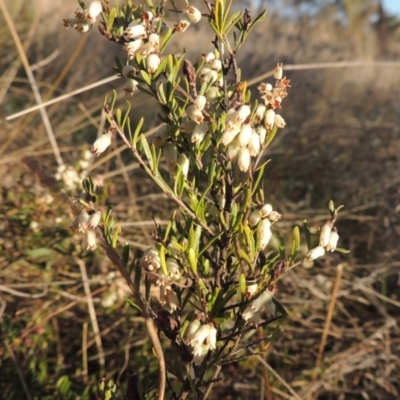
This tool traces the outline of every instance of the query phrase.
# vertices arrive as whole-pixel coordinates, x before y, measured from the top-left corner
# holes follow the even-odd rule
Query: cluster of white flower
[[[91,155],[90,151],[86,150],[82,152],[76,166],[76,167],[63,164],[58,167],[55,177],[58,181],[62,181],[63,184],[67,190],[74,190],[81,186],[82,180],[86,178],[87,174],[87,170],[90,164]]]
[[[242,314],[243,318],[248,322],[253,325],[258,326],[262,321],[263,323],[262,316],[264,312],[267,317],[275,315],[275,305],[273,302],[274,293],[268,290],[266,290],[258,296],[251,304],[249,304]]]
[[[337,245],[339,238],[338,232],[336,227],[332,227],[332,222],[328,220],[325,224],[321,229],[320,236],[319,245],[308,252],[305,259],[311,261],[316,259],[325,255],[326,250],[332,252],[336,250]]]
[[[82,33],[88,32],[92,27],[92,26],[96,21],[96,19],[101,13],[103,11],[101,1],[95,0],[90,4],[88,8],[84,9],[78,9],[75,13],[75,18],[67,19],[63,19],[64,26],[68,28],[73,27],[77,32]]]
[[[160,291],[159,300],[161,305],[166,305],[173,311],[179,308],[179,301],[177,296],[172,287],[174,283],[179,282],[182,276],[180,267],[177,261],[171,257],[166,258],[166,266],[168,274],[166,276],[161,266],[160,254],[158,250],[154,245],[145,251],[140,261],[140,266],[144,269],[149,280],[154,284],[159,287]]]
[[[281,219],[281,215],[277,211],[273,210],[273,207],[269,204],[264,204],[261,208],[253,211],[250,216],[248,221],[250,226],[254,227],[258,225],[259,243],[258,250],[263,250],[268,244],[270,240],[272,235],[271,228],[271,224]]]
[[[202,323],[199,317],[192,321],[189,325],[186,332],[186,336],[185,341],[186,345],[191,346],[193,357],[194,355],[193,361],[195,365],[200,365],[207,354],[209,350],[213,350],[216,349],[217,337],[217,330],[213,323]]]
[[[96,229],[100,222],[102,214],[100,209],[96,210],[92,209],[88,210],[84,209],[73,222],[70,227],[71,231],[82,233],[86,233],[87,243],[87,250],[94,250],[96,247],[96,235],[94,230]]]

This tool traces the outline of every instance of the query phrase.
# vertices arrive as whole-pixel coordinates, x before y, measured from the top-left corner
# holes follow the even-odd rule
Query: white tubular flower
[[[273,210],[273,208],[271,204],[264,204],[260,211],[260,214],[262,218],[264,218],[270,215]]]
[[[71,230],[75,232],[83,233],[87,231],[88,227],[89,217],[90,217],[88,213],[84,210],[79,214],[79,215],[73,222],[70,227]]]
[[[197,23],[201,20],[202,16],[201,12],[196,8],[192,6],[188,6],[186,9],[186,13],[190,22],[193,23]]]
[[[160,304],[165,305],[167,304],[170,308],[173,311],[179,308],[179,302],[178,298],[176,294],[172,289],[171,287],[161,285],[160,288]]]
[[[270,240],[272,235],[271,228],[271,221],[268,219],[263,219],[258,226],[259,240],[259,245],[258,250],[263,250],[268,244]]]
[[[240,170],[244,172],[247,172],[250,166],[251,160],[251,158],[249,150],[246,148],[241,148],[238,153],[238,165]]]
[[[209,129],[208,124],[207,122],[202,122],[204,123],[197,124],[194,129],[192,133],[191,140],[193,144],[199,145],[204,139]]]
[[[249,143],[248,144],[248,148],[252,157],[255,157],[259,155],[261,150],[260,137],[257,132],[253,129],[251,134]]]
[[[240,131],[241,127],[241,125],[236,123],[228,123],[228,124],[225,131],[222,136],[221,142],[223,145],[227,145],[231,143],[233,141]]]
[[[194,358],[193,356],[193,361],[196,366],[200,366],[203,361],[209,350],[209,346],[205,345],[199,345],[201,346],[196,346],[193,352]]]
[[[167,258],[166,263],[167,268],[169,272],[170,276],[172,280],[178,280],[181,278],[181,274],[179,266],[177,262],[174,258]]]
[[[218,72],[222,70],[222,64],[221,60],[215,58],[209,62],[209,64],[213,70],[217,71]]]
[[[198,95],[195,100],[194,102],[194,106],[201,111],[203,110],[207,102],[207,101],[206,97],[202,95]]]
[[[186,31],[186,30],[190,25],[190,21],[185,19],[183,19],[178,22],[178,23],[174,25],[174,28],[177,33],[182,33]]]
[[[266,290],[262,293],[261,293],[259,297],[255,300],[253,302],[251,305],[251,309],[255,311],[260,311],[262,310],[271,303],[274,296],[274,293],[269,290]]]
[[[146,59],[146,66],[147,72],[151,73],[149,74],[154,74],[157,70],[160,65],[160,61],[161,62],[159,55],[155,53],[151,54],[149,54]]]
[[[201,76],[202,82],[209,83],[214,83],[218,78],[218,72],[214,70],[208,70],[210,71]],[[204,68],[203,69],[204,71]]]
[[[192,133],[194,129],[197,125],[197,124],[195,121],[191,120],[186,120],[180,127],[180,131],[183,133]]]
[[[101,219],[101,211],[99,208],[97,211],[90,215],[88,222],[88,226],[87,224],[88,229],[96,229]]]
[[[207,66],[203,66],[199,73],[199,78],[200,78],[202,82],[204,78],[209,72],[213,71],[212,70],[208,65],[208,64],[205,65]]]
[[[129,27],[124,31],[124,35],[129,39],[142,38],[146,38],[147,36],[147,34],[145,26],[141,25],[135,25],[130,27]]]
[[[125,88],[123,89],[125,93],[126,96],[128,96],[132,97],[134,93],[135,93],[137,89],[138,83],[136,80],[132,79],[127,79],[126,82]]]
[[[179,166],[181,166],[183,176],[186,177],[187,177],[189,170],[189,160],[185,154],[181,153],[178,157],[178,158],[177,162]]]
[[[102,6],[100,1],[94,1],[89,5],[88,9],[88,13],[90,17],[95,19],[102,11]]]
[[[251,227],[253,227],[257,225],[261,219],[260,210],[254,210],[250,215],[248,222]]]
[[[186,334],[186,341],[185,339],[186,344],[190,344],[191,340],[193,339],[195,334],[199,329],[201,325],[201,324],[200,320],[196,319],[191,322],[190,323],[187,329]]]
[[[328,219],[321,229],[320,233],[319,246],[326,247],[329,243],[332,227],[331,228],[331,223]]]
[[[186,110],[187,117],[192,120],[199,124],[203,123],[204,119],[204,117],[201,110],[200,110],[194,105],[190,105]]]
[[[140,56],[146,57],[151,54],[154,53],[155,49],[153,45],[149,42],[142,44],[137,51],[137,54],[142,55]]]
[[[165,125],[161,127],[152,139],[152,143],[158,148],[164,146],[169,138],[169,135]]]
[[[236,121],[236,122],[243,123],[250,114],[251,112],[251,107],[248,105],[243,105],[239,107],[237,116]]]
[[[206,340],[208,345],[211,350],[216,349],[216,345],[217,339],[216,341],[217,333],[217,329],[213,326],[210,325],[210,331],[208,336]]]
[[[200,327],[195,333],[192,338],[190,342],[190,345],[194,347],[201,345],[203,345],[205,340],[207,339],[211,331],[211,326],[207,324],[204,324],[200,326]]]
[[[275,115],[274,120],[274,124],[279,128],[284,128],[286,126],[286,122],[284,120],[280,115],[276,114]]]
[[[154,47],[155,50],[158,50],[159,48],[160,39],[159,35],[155,33],[151,33],[148,38],[148,43],[150,43],[150,45]]]
[[[159,256],[159,252],[154,245],[148,249],[145,252],[142,257],[140,261],[140,266],[144,269],[148,271],[153,271],[158,270],[161,266],[161,261]]]
[[[226,153],[227,160],[231,162],[235,162],[237,160],[238,154],[240,147],[238,143],[237,137],[227,146]]]
[[[263,104],[258,104],[253,119],[254,123],[257,124],[261,123],[263,121],[266,111],[266,106]]]
[[[89,250],[95,250],[97,246],[96,241],[96,235],[94,231],[90,230],[86,232],[87,245],[86,249]]]
[[[135,73],[135,68],[131,65],[125,65],[122,69],[121,74],[125,79],[129,79],[134,77]]]
[[[277,63],[277,65],[274,71],[274,78],[278,80],[282,79],[283,73],[283,64],[281,63]]]
[[[324,256],[325,252],[325,248],[321,246],[317,246],[309,251],[306,256],[305,259],[311,261],[323,256]]]
[[[327,250],[332,252],[336,250],[337,245],[339,238],[338,232],[336,227],[333,227],[331,232],[328,245],[326,247]]]
[[[256,292],[258,288],[258,284],[257,283],[253,283],[253,284],[246,285],[246,292],[245,294],[247,298],[249,298],[253,296]]]
[[[124,45],[124,49],[126,53],[128,61],[134,59],[136,52],[141,48],[144,43],[142,39],[137,39],[137,40],[127,43]]]
[[[261,312],[259,311],[254,311],[250,306],[246,308],[243,313],[242,316],[249,324],[257,326],[261,323],[262,319],[261,318]]]
[[[275,123],[275,111],[271,109],[269,109],[266,111],[264,123],[266,129],[270,130],[274,127]]]
[[[172,143],[168,143],[164,148],[163,150],[164,156],[168,164],[172,164],[174,165],[177,163],[178,155],[177,147],[173,144]]]
[[[249,143],[253,128],[252,127],[250,123],[246,124],[243,124],[239,133],[238,138],[238,143],[240,147],[246,147],[248,144]]]
[[[101,155],[109,146],[111,144],[112,138],[112,132],[108,132],[102,135],[96,140],[91,149],[91,152],[97,156]]]
[[[259,126],[256,128],[256,132],[259,134],[260,142],[261,146],[264,146],[266,139],[267,135],[267,131],[265,127],[263,126]]]
[[[204,60],[207,63],[209,63],[216,58],[214,52],[210,52],[208,53],[204,55],[203,54]]]
[[[205,94],[206,99],[208,103],[212,103],[218,99],[220,93],[220,89],[218,87],[212,86],[207,90],[207,91]]]
[[[281,219],[281,215],[276,211],[272,211],[268,216],[268,218],[271,222],[275,222],[280,220]]]

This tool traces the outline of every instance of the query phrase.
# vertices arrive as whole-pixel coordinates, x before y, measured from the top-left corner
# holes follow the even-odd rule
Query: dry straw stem
[[[36,101],[40,106],[43,102],[42,99],[27,57],[14,24],[3,0],[0,0],[0,8],[3,12],[4,17],[9,28],[17,49],[26,73],[32,89]],[[61,166],[63,162],[51,125],[49,118],[46,111],[44,107],[40,107],[40,112],[43,122],[57,162]]]
[[[75,261],[79,266],[82,277],[82,281],[85,293],[88,299],[87,304],[90,318],[93,330],[95,340],[99,356],[100,372],[101,375],[104,375],[105,361],[104,353],[96,313],[93,302],[93,298],[91,294],[90,286],[86,268],[85,263],[81,260],[75,257]]]
[[[343,270],[343,263],[339,263],[337,267],[337,273],[329,307],[324,326],[323,334],[322,335],[315,366],[312,377],[313,380],[316,380],[318,374],[320,369],[323,353],[326,343],[327,338],[329,333],[330,326],[337,299],[341,281]]]

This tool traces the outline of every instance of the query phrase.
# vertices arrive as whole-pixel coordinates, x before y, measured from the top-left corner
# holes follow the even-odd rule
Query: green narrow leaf
[[[140,72],[142,77],[146,84],[150,87],[152,86],[152,80],[150,76],[145,70],[141,70]]]
[[[279,236],[279,251],[281,261],[286,259],[286,249],[283,237]]]
[[[127,107],[124,117],[122,121],[121,128],[124,129],[126,123],[129,117],[129,115],[131,108],[131,104],[128,100],[127,102]]]
[[[251,191],[251,196],[253,196],[256,191],[257,190],[260,183],[262,179],[265,169],[266,163],[264,163],[261,167],[257,168],[257,169],[255,172],[257,171],[258,173],[256,180],[253,185],[252,192]],[[270,160],[266,161],[269,162],[269,161]]]
[[[276,134],[278,129],[276,125],[269,131],[268,132],[267,137],[265,145],[265,147],[269,147],[268,146],[273,140]]]
[[[115,7],[110,10],[110,14],[108,15],[107,28],[106,26],[107,32],[111,32],[112,26],[113,28],[114,21],[116,17],[117,13],[117,9]]]
[[[121,232],[121,227],[119,224],[117,225],[112,238],[112,247],[115,248],[116,248],[118,239]]]
[[[300,245],[300,232],[298,227],[296,225],[293,229],[292,235],[293,239],[291,251],[289,258],[289,264],[294,261],[297,255]]]
[[[238,255],[240,259],[244,260],[251,268],[253,263],[249,256],[243,249],[239,249],[238,251]]]
[[[140,143],[142,147],[147,159],[149,162],[150,166],[153,166],[153,159],[151,151],[146,137],[142,134],[140,136]]]
[[[199,257],[205,253],[213,244],[216,241],[225,233],[222,231],[212,237],[210,240],[209,239],[199,253]]]
[[[341,253],[346,254],[350,253],[350,250],[337,247],[336,247],[335,251],[336,249],[336,251]]]
[[[165,276],[168,277],[169,274],[168,271],[166,264],[165,254],[165,250],[164,246],[161,246],[159,252],[160,261],[162,270]]]
[[[335,211],[335,209],[333,200],[330,200],[328,206],[329,210],[331,213],[332,215]]]
[[[116,120],[119,126],[121,127],[121,125],[122,119],[121,121],[122,116],[122,112],[120,108],[119,107],[116,111],[115,118],[116,116]]]
[[[240,291],[242,295],[245,295],[247,290],[246,283],[246,278],[244,273],[241,273],[239,279],[239,283]]]
[[[307,220],[304,220],[303,223],[303,232],[305,236],[308,250],[311,250],[312,246],[311,245],[311,236],[309,228],[307,222]]]

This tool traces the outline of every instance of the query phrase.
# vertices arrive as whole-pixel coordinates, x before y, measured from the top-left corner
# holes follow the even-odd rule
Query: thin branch
[[[211,391],[214,384],[221,370],[221,365],[217,365],[216,369],[211,379],[210,380],[206,390],[202,398],[202,400],[206,400]]]

